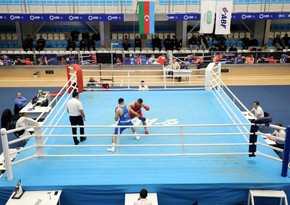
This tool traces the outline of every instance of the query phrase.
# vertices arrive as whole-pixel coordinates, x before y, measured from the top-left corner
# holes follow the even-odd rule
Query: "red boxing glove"
[[[145,108],[145,110],[149,111],[150,109],[150,107],[148,106],[143,107]]]

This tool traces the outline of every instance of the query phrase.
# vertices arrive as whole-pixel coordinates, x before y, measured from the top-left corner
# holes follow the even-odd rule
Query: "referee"
[[[83,126],[84,124],[85,118],[85,114],[82,107],[82,103],[79,100],[79,93],[76,91],[74,91],[72,95],[72,99],[70,99],[67,103],[67,110],[69,114],[70,117],[69,117],[71,125],[73,126],[72,128],[73,138],[75,145],[77,145],[79,144],[79,140],[77,138],[77,125]],[[80,141],[82,142],[86,140],[86,138],[84,135],[84,127],[81,127],[80,130]]]

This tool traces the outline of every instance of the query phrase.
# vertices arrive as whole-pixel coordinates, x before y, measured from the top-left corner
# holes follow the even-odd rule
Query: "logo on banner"
[[[207,24],[211,24],[212,22],[212,11],[208,10],[206,13],[206,22]]]
[[[92,21],[93,20],[98,20],[98,16],[94,16],[90,15],[88,16],[88,20]]]
[[[223,7],[222,11],[224,12],[220,15],[222,15],[221,18],[221,25],[225,30],[227,27],[227,19],[228,9],[225,7]]]
[[[79,16],[74,16],[70,15],[69,18],[70,21],[77,20],[79,20]]]
[[[43,19],[39,16],[30,15],[30,19],[31,21]]]
[[[13,21],[14,20],[20,20],[21,18],[21,16],[14,15],[10,15],[10,19]]]

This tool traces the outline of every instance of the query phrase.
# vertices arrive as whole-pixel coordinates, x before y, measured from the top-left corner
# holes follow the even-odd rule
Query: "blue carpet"
[[[290,191],[290,179],[281,177],[281,163],[262,157],[250,158],[246,155],[200,156],[146,157],[123,157],[107,152],[106,147],[86,147],[75,146],[60,148],[46,148],[45,153],[49,155],[54,154],[102,154],[102,157],[45,157],[41,159],[33,159],[13,166],[14,174],[14,180],[6,181],[5,176],[0,179],[0,204],[4,204],[17,181],[21,179],[26,190],[62,189],[61,203],[65,205],[87,205],[94,204],[111,205],[119,205],[124,204],[124,193],[135,192],[141,188],[145,187],[151,192],[157,192],[160,205],[192,204],[196,200],[202,205],[220,204],[229,205],[240,203],[246,204],[248,189],[284,189],[288,195]],[[159,134],[173,133],[175,136],[142,136],[140,141],[136,141],[133,136],[125,136],[131,132],[127,129],[121,139],[121,145],[130,144],[175,144],[184,142],[188,144],[246,143],[248,137],[233,135],[185,137],[179,137],[180,128],[169,128],[164,125],[172,124],[214,124],[233,123],[232,116],[227,115],[211,92],[201,91],[179,91],[121,92],[85,92],[80,95],[87,117],[85,125],[112,125],[105,129],[90,128],[85,129],[87,134],[104,134],[113,132],[114,118],[114,111],[119,97],[123,97],[127,103],[134,101],[141,96],[151,108],[149,112],[143,111],[151,125],[163,125],[161,128],[150,128],[150,133]],[[128,154],[171,153],[176,154],[234,152],[247,152],[248,146],[223,146],[181,147],[172,146],[164,148],[148,147],[118,147],[118,154]],[[236,133],[240,131],[235,127],[191,127],[183,129],[183,133]],[[57,135],[71,133],[70,128],[64,128],[44,131],[56,135],[47,139],[45,145],[53,144],[72,145],[73,141],[71,137],[62,137]],[[59,104],[46,120],[45,124],[52,122],[59,125],[69,125],[68,115],[63,107]],[[87,140],[80,144],[87,145],[93,144],[100,145],[108,145],[111,141],[110,137],[103,137],[93,138],[89,136]],[[247,121],[235,106],[225,99],[241,123],[247,123]],[[273,150],[262,147],[258,150],[271,156],[276,156]],[[18,159],[31,155],[36,150],[32,150],[19,154]],[[142,128],[138,128],[139,134],[144,132]],[[34,143],[33,139],[28,142],[28,145]],[[62,110],[57,116],[58,109]],[[265,143],[260,137],[259,141]],[[56,119],[52,120],[56,114]]]

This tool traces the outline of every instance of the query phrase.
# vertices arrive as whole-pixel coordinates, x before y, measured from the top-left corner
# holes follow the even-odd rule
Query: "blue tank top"
[[[130,120],[130,116],[129,112],[127,108],[127,106],[123,106],[122,108],[121,106],[119,107],[123,110],[123,114],[120,116],[120,120],[118,121],[123,122],[129,122]]]

